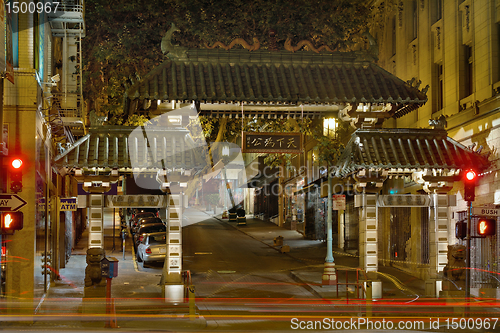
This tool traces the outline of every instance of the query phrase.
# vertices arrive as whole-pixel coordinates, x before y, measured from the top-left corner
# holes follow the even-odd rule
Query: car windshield
[[[142,234],[146,233],[155,232],[166,231],[166,226],[162,224],[157,224],[153,225],[147,225],[139,229],[138,233]]]
[[[151,235],[147,238],[149,238],[149,244],[151,245],[166,244],[166,235],[164,234],[160,234],[162,235]]]
[[[144,218],[139,220],[139,224],[148,224],[159,223],[163,223],[163,221],[161,219],[157,218]]]

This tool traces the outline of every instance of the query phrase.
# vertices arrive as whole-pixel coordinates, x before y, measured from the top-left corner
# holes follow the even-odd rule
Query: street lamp
[[[335,265],[335,261],[333,255],[333,218],[332,214],[333,206],[333,200],[332,202],[333,194],[332,190],[333,184],[332,171],[329,167],[327,171],[328,175],[328,183],[327,224],[326,222],[327,252],[324,264],[324,272],[322,276],[322,284],[327,285],[337,284],[337,279]],[[338,124],[336,118],[323,118],[323,132],[324,136],[331,138],[335,137]]]

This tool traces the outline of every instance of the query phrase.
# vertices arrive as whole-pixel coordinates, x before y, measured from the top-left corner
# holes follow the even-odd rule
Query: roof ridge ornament
[[[329,47],[327,45],[323,45],[318,48],[315,48],[311,41],[307,40],[302,40],[297,43],[296,46],[292,46],[291,42],[292,42],[291,38],[287,36],[287,38],[284,45],[285,49],[291,52],[295,52],[302,48],[302,47],[306,46],[313,51],[317,53],[321,52],[322,50],[326,50],[333,53],[333,52],[337,51],[337,48],[333,49],[333,50]]]
[[[205,47],[209,49],[213,49],[217,47],[220,47],[226,50],[229,50],[238,44],[242,46],[250,51],[255,51],[259,49],[260,47],[260,43],[257,37],[253,37],[253,44],[249,44],[247,41],[242,38],[237,38],[233,40],[230,44],[226,46],[225,44],[219,41],[215,42],[212,46],[209,46],[208,43],[205,43]]]
[[[178,45],[172,45],[172,37],[175,32],[179,32],[181,30],[176,27],[175,23],[172,23],[170,28],[165,34],[161,42],[161,49],[163,53],[167,55],[168,58],[185,58],[187,51],[187,47],[183,47]]]
[[[447,125],[446,116],[442,115],[438,118],[434,119],[431,118],[429,121],[429,125],[432,126],[433,126],[434,129],[440,129],[444,130],[445,129]]]

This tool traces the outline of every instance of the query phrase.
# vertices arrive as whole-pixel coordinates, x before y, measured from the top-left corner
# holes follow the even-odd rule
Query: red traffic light
[[[471,169],[465,171],[464,176],[463,183],[464,181],[464,200],[470,202],[474,201],[475,197],[475,188],[477,180],[477,174],[475,170]]]
[[[22,182],[23,169],[24,169],[23,165],[23,161],[22,158],[16,157],[15,158],[11,160],[11,166],[9,174],[10,174],[11,185],[10,186],[11,191],[15,193],[21,192],[23,187]]]
[[[496,223],[495,219],[492,219],[480,218],[477,225],[477,232],[479,236],[488,236],[495,235],[496,233]]]
[[[12,160],[11,164],[14,169],[18,169],[21,168],[21,167],[23,163],[22,159],[18,158],[16,158]]]
[[[475,171],[471,169],[472,170],[467,170],[465,174],[465,176],[466,180],[471,181],[475,180],[477,176],[477,175]]]
[[[5,212],[1,213],[1,227],[3,232],[6,232],[23,229],[23,213],[21,212]]]

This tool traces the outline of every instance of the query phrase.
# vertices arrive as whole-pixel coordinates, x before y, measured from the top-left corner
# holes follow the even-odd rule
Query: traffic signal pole
[[[469,314],[469,307],[470,289],[470,285],[471,279],[470,275],[471,269],[471,256],[470,252],[471,242],[471,223],[472,205],[472,201],[468,201],[467,216],[467,226],[466,249],[466,266],[465,289],[465,296],[467,304],[466,305],[466,314]]]

